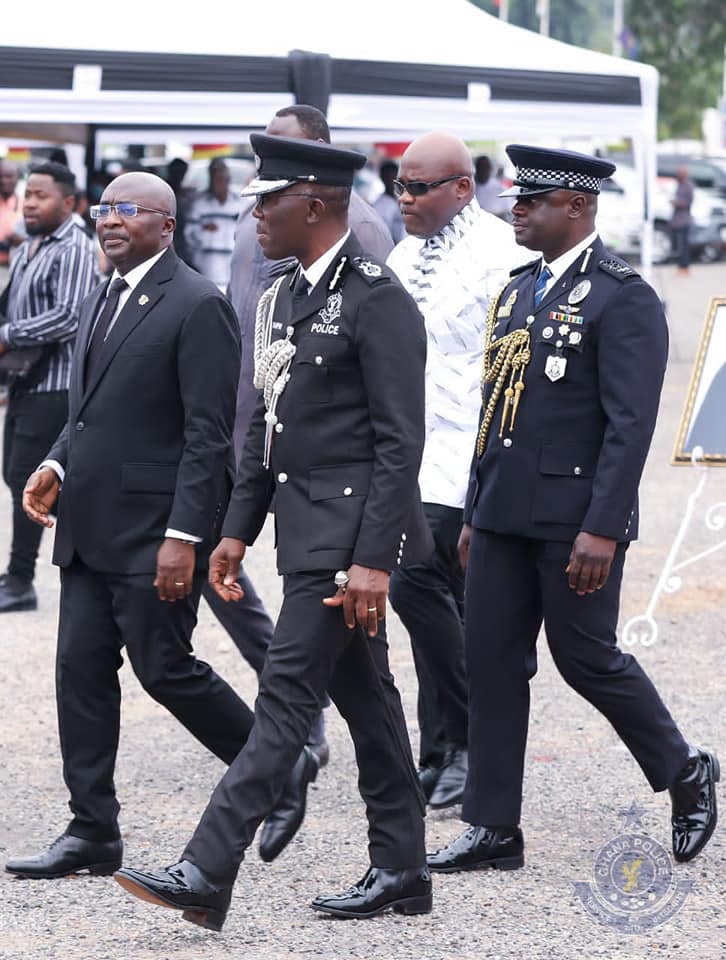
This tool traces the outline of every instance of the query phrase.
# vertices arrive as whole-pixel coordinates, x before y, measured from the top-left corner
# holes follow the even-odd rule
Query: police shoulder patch
[[[510,272],[510,277],[516,276],[528,270],[538,267],[541,261],[541,257],[513,268]]]
[[[628,263],[615,258],[610,258],[599,261],[598,267],[605,272],[614,277],[622,282],[631,277],[635,277],[639,276],[638,272],[631,267]]]
[[[387,281],[390,279],[384,270],[383,266],[367,256],[354,257],[351,261],[351,267],[369,284],[373,284],[382,281]]]

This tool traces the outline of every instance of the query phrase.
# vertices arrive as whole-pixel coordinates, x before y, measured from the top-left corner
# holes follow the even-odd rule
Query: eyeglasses
[[[411,181],[405,182],[394,178],[393,185],[395,194],[400,198],[406,191],[413,197],[419,197],[425,195],[430,190],[446,183],[460,179],[466,175],[457,175],[449,176],[449,177],[430,182],[420,181]]]
[[[147,207],[136,203],[128,202],[120,202],[113,204],[103,203],[90,206],[89,211],[91,219],[96,220],[104,220],[111,216],[113,210],[117,216],[124,218],[131,218],[136,216],[140,210],[155,213],[167,217],[172,215],[169,212]]]

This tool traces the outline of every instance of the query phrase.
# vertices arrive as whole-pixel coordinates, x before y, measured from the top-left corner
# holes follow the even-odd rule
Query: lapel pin
[[[149,298],[146,294],[142,294],[139,298],[138,301],[139,305],[143,306],[147,304],[149,302]]]

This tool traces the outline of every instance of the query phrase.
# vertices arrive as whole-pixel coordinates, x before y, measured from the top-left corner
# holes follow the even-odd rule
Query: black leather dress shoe
[[[319,762],[315,753],[306,745],[301,753],[292,771],[278,804],[265,820],[259,844],[259,852],[263,861],[268,862],[273,860],[285,849],[300,827],[305,815],[308,784],[315,780],[318,772]]]
[[[428,801],[437,783],[442,768],[437,766],[430,765],[426,765],[419,768],[418,773],[419,781],[426,800]]]
[[[25,581],[11,574],[0,575],[0,613],[31,610],[37,609],[37,596],[32,581]]]
[[[428,802],[432,809],[443,809],[462,802],[468,771],[468,750],[464,748],[453,749],[447,753],[446,759]]]
[[[31,879],[54,879],[85,871],[95,875],[110,875],[121,866],[122,861],[123,845],[121,840],[102,842],[92,841],[65,834],[53,842],[48,850],[39,855],[22,859],[14,859],[7,862],[5,867],[6,871],[20,878]]]
[[[371,918],[389,909],[399,913],[412,915],[432,912],[432,884],[429,870],[425,867],[419,868],[395,870],[371,866],[361,881],[342,894],[315,898],[310,905],[314,910],[343,918]]]
[[[214,886],[194,864],[189,861],[183,861],[153,873],[147,873],[125,867],[114,874],[114,879],[127,891],[140,899],[153,904],[183,911],[183,919],[214,931],[221,930],[230,904],[232,888]]]
[[[446,873],[490,867],[506,870],[518,869],[524,865],[524,844],[522,832],[518,826],[490,828],[483,826],[472,825],[448,845],[427,856],[427,864],[432,871]]]
[[[701,851],[713,834],[717,821],[716,783],[720,780],[720,765],[714,753],[693,749],[688,762],[681,771],[670,789],[672,808],[672,838],[674,858],[680,862],[690,861]]]

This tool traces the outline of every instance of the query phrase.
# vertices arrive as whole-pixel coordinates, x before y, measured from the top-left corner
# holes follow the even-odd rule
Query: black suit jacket
[[[414,302],[389,269],[365,255],[352,235],[309,296],[294,297],[287,277],[279,290],[273,320],[273,340],[285,336],[288,325],[293,328],[292,342],[297,346],[288,382],[277,407],[278,423],[273,434],[270,470],[263,468],[265,409],[261,397],[252,416],[223,533],[251,544],[258,535],[274,494],[278,569],[282,573],[344,568],[353,563],[386,570],[427,559],[434,545],[419,502],[418,475],[424,440],[424,378],[426,343],[424,322]]]
[[[238,325],[230,304],[212,283],[189,268],[169,248],[134,289],[109,334],[89,382],[85,383],[85,359],[90,334],[107,286],[103,283],[87,297],[82,306],[69,392],[69,421],[47,457],[62,464],[66,472],[59,498],[54,562],[65,567],[77,553],[88,566],[103,572],[152,573],[156,567],[156,554],[168,527],[203,539],[197,550],[197,567],[204,567],[219,530],[234,473],[231,440],[240,357]]]
[[[537,308],[532,298],[540,260],[514,274],[499,301],[501,314],[494,331],[494,339],[528,324],[531,335],[531,358],[524,375],[524,387],[513,431],[499,436],[502,413],[502,397],[493,418],[482,458],[474,456],[465,510],[465,522],[497,533],[571,542],[580,530],[622,541],[638,538],[638,486],[654,428],[667,358],[667,326],[662,306],[654,290],[628,265],[610,254],[598,238],[589,253],[578,256],[574,264],[552,287]],[[553,382],[545,373],[548,358],[559,352],[567,362],[564,375]],[[509,317],[506,302],[517,291]],[[486,388],[485,403],[492,389]]]

